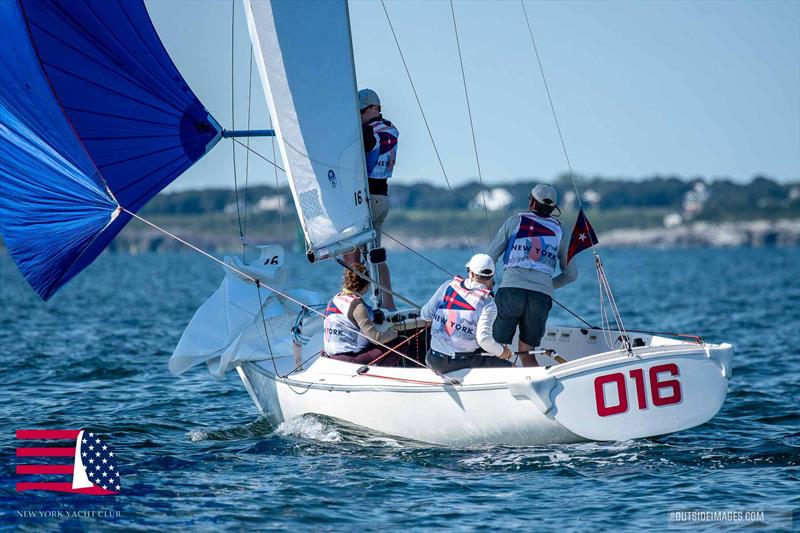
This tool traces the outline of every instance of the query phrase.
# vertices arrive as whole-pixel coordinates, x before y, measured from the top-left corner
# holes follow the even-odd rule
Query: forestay
[[[293,196],[305,234],[311,261],[333,255],[342,250],[342,244],[362,244],[373,237],[366,188],[366,175],[347,3],[342,0],[323,2],[302,1],[270,2],[243,0],[255,55]]]
[[[241,362],[275,358],[275,365],[289,371],[296,365],[291,354],[295,351],[294,334],[298,333],[296,320],[302,308],[286,297],[261,286],[257,288],[242,273],[273,285],[284,285],[287,275],[284,263],[285,254],[282,247],[277,245],[248,248],[259,253],[250,260],[235,256],[225,256],[225,277],[219,288],[197,311],[183,333],[169,363],[170,371],[179,374],[198,364],[206,363],[213,375],[220,376]],[[311,306],[323,306],[324,295],[305,289],[286,289],[284,294],[297,301],[312,302]],[[322,322],[317,316],[304,321],[303,333],[309,335],[321,329]],[[312,343],[305,347],[296,346],[302,350],[301,361],[316,352]]]

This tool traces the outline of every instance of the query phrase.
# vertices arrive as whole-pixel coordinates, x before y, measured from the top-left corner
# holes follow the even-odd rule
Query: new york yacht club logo
[[[23,477],[16,484],[16,492],[33,491],[45,491],[94,495],[113,495],[121,492],[121,477],[114,452],[106,442],[96,432],[89,430],[16,430],[17,445],[16,452],[17,461],[16,474]]]
[[[333,170],[329,170],[327,174],[330,185],[334,188],[337,186],[337,178],[334,171]]]

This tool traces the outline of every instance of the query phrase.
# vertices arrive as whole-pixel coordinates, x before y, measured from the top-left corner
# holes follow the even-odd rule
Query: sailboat
[[[536,353],[540,367],[470,369],[439,375],[424,365],[428,325],[413,307],[387,313],[387,326],[402,329],[415,341],[405,353],[404,366],[390,367],[351,364],[321,356],[325,295],[290,286],[284,250],[276,244],[247,245],[243,254],[219,259],[182,240],[221,265],[225,273],[222,285],[197,311],[182,336],[168,366],[177,374],[204,362],[215,375],[235,370],[259,412],[275,424],[308,414],[325,415],[389,435],[448,446],[525,445],[642,438],[684,430],[704,423],[717,414],[725,399],[734,349],[729,343],[709,344],[700,338],[628,331],[616,319],[616,327],[549,327]],[[250,133],[225,131],[195,97],[164,50],[141,2],[63,4],[57,1],[20,0],[0,3],[3,66],[11,75],[0,91],[0,230],[11,255],[29,283],[45,301],[90,263],[130,219],[136,218],[180,240],[136,213],[145,203],[224,138]],[[370,215],[347,2],[268,2],[244,0],[249,32],[275,135],[305,238],[309,263],[332,261],[353,250],[377,248]],[[371,279],[377,280],[377,254],[369,254]],[[619,312],[605,282],[615,320]],[[377,282],[373,297],[380,306],[381,292]],[[603,287],[602,264],[597,256],[598,275]]]

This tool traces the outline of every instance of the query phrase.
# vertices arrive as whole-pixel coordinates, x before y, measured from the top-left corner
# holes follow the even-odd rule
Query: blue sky
[[[526,2],[572,163],[579,174],[639,178],[658,173],[748,180],[757,172],[792,181],[800,178],[800,1],[724,1]],[[531,178],[551,179],[567,169],[518,1],[459,1],[454,3],[484,179],[487,184]],[[386,3],[451,182],[462,183],[477,177],[449,3],[441,1],[394,1]],[[224,127],[231,128],[231,5],[235,6],[236,128],[243,128],[247,123],[249,43],[242,5],[239,1],[148,0],[147,6],[162,40],[189,84]],[[379,1],[357,0],[350,3],[358,86],[374,88],[381,96],[385,114],[402,132],[394,181],[407,183],[425,181],[443,186],[444,182]],[[230,141],[224,141],[172,185],[171,189],[233,186]],[[254,67],[250,127],[267,128],[269,121],[257,71]],[[250,158],[250,183],[275,183],[271,166]],[[257,140],[253,147],[271,158],[271,141]],[[237,149],[241,180],[245,151]]]

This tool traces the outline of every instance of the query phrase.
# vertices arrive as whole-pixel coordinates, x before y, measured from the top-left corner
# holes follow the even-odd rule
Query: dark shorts
[[[433,350],[429,350],[426,359],[426,364],[433,370],[440,373],[445,373],[468,368],[513,367],[511,362],[497,357],[475,354],[462,354],[454,356],[449,356]]]
[[[493,327],[493,336],[498,343],[507,344],[512,342],[517,326],[520,330],[520,341],[534,348],[539,346],[545,331],[547,317],[552,306],[552,298],[544,293],[518,288],[501,287],[498,291],[495,300],[498,310],[498,314]]]

